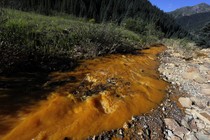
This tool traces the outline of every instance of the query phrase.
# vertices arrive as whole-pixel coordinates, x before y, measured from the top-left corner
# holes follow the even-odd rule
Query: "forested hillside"
[[[209,5],[205,3],[203,3],[193,6],[184,7],[176,10],[169,13],[171,15],[175,18],[176,23],[186,30],[191,33],[193,39],[197,44],[199,46],[206,47],[210,47],[209,40],[209,32],[210,14],[210,5]]]
[[[210,48],[210,23],[209,23],[205,25],[200,31],[198,35],[199,36],[199,40],[196,42],[198,42],[198,46],[199,44],[200,46]]]
[[[146,23],[154,23],[157,30],[160,30],[165,33],[165,36],[168,37],[172,36],[183,37],[187,35],[187,32],[185,31],[179,26],[175,23],[173,18],[161,11],[156,7],[151,4],[148,0],[9,0],[4,2],[5,6],[12,8],[20,9],[26,11],[34,11],[42,13],[48,15],[54,14],[56,12],[66,13],[74,15],[78,17],[83,17],[88,19],[92,19],[97,22],[104,22],[111,21],[120,24],[124,21],[129,18],[133,18],[135,19],[142,20]]]
[[[209,22],[210,22],[210,12],[206,12],[208,13],[203,13],[195,14],[190,16],[186,16],[180,17],[176,19],[176,22],[189,31],[193,32],[194,30],[195,32],[198,31]]]

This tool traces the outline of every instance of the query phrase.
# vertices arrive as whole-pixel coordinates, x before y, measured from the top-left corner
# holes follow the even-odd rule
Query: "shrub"
[[[196,53],[199,49],[194,42],[191,41],[186,39],[164,39],[163,41],[163,45],[164,44],[169,47],[172,47],[175,52],[175,53],[179,53],[182,55],[180,56],[186,59],[190,59],[192,58],[196,55],[195,51]]]
[[[135,19],[130,18],[126,19],[122,22],[122,26],[123,26],[127,29],[135,32],[142,35],[145,35],[145,28],[146,24],[143,20],[139,19]]]

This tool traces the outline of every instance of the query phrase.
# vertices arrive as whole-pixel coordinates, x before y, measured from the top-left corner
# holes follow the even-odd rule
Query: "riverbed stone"
[[[208,123],[210,126],[210,114],[209,114],[206,112],[202,112],[200,113],[203,117],[207,118],[205,119],[209,121],[207,122],[204,123]]]
[[[196,123],[197,125],[198,130],[201,130],[205,128],[205,124],[200,121],[199,121]]]
[[[189,133],[189,131],[184,127],[177,127],[174,131],[173,133],[182,139],[184,138],[184,135]]]
[[[196,133],[196,137],[200,140],[210,140],[210,135],[206,135],[201,132],[197,132],[199,133]]]
[[[189,124],[190,127],[193,132],[197,132],[198,128],[197,129],[196,121],[194,119],[190,121]]]
[[[174,119],[166,118],[164,120],[165,123],[167,128],[173,131],[177,128],[179,127],[179,125]]]
[[[126,131],[129,127],[127,122],[126,121],[123,125],[123,127]]]
[[[210,126],[210,118],[209,114],[208,114],[205,112],[201,112],[201,113],[193,109],[191,112],[192,112],[193,116],[196,116],[197,117],[205,123],[209,124]]]
[[[203,100],[196,97],[190,97],[190,99],[193,103],[195,105],[202,109],[204,109],[206,106],[205,102]]]
[[[184,140],[199,140],[195,137],[194,133],[189,133],[184,136]]]
[[[183,56],[179,53],[172,53],[174,54],[170,54],[175,57],[181,58]]]
[[[208,71],[209,69],[209,68],[203,65],[202,64],[199,68],[200,71]]]
[[[187,108],[191,108],[192,102],[190,99],[191,98],[184,97],[180,97],[178,100],[183,107]]]
[[[170,137],[174,136],[173,132],[171,130],[167,129],[166,128],[166,132],[169,137]]]
[[[205,78],[203,77],[202,76],[199,72],[200,71],[196,70],[192,71],[193,70],[189,70],[185,72],[182,74],[182,76],[183,78],[189,80],[194,80],[196,82],[200,83],[204,83],[205,82]]]
[[[171,137],[170,140],[182,140],[180,138],[174,135],[174,136]]]
[[[188,129],[190,129],[190,127],[188,123],[185,119],[182,119],[181,121],[181,125]]]
[[[210,96],[210,88],[208,89],[203,89],[201,90],[201,94],[208,96]]]

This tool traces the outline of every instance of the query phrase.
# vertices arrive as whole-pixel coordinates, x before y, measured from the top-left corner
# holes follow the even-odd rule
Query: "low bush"
[[[190,59],[194,57],[195,57],[196,53],[199,49],[199,47],[193,42],[189,40],[185,39],[164,39],[162,43],[166,46],[171,47],[172,47],[175,52],[171,52],[174,53],[178,53],[183,55],[180,56],[186,59]]]

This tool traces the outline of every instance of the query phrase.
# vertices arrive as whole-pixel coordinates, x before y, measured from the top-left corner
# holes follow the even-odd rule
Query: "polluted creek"
[[[21,140],[27,140],[31,139],[38,140],[61,140],[66,138],[73,139],[84,139],[98,134],[102,132],[122,127],[125,122],[131,119],[132,116],[148,112],[159,105],[164,98],[166,93],[167,83],[160,79],[157,69],[159,65],[158,58],[158,54],[164,51],[165,47],[161,46],[156,46],[138,52],[137,54],[126,54],[124,55],[116,54],[83,61],[74,71],[66,72],[54,72],[49,75],[50,80],[43,85],[45,88],[54,88],[54,90],[47,99],[42,101],[35,107],[34,107],[32,112],[26,115],[6,134],[1,138],[4,140],[11,140],[19,138]]]

